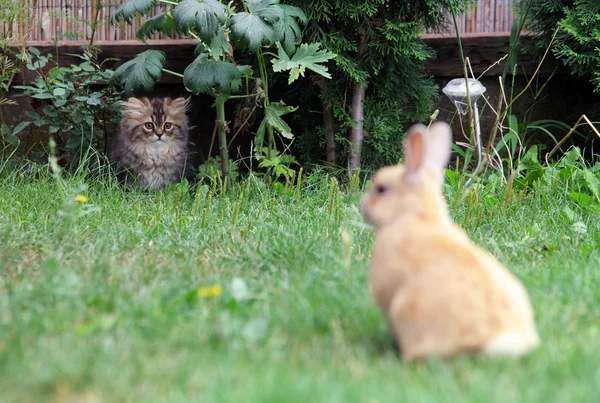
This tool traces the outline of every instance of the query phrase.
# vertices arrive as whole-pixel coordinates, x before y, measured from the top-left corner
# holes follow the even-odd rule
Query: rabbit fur
[[[377,235],[372,254],[370,274],[371,292],[384,315],[405,359],[412,360],[435,356],[446,357],[458,354],[479,352],[493,356],[522,356],[539,345],[539,337],[535,326],[533,309],[526,291],[516,277],[488,252],[473,243],[465,232],[452,222],[443,194],[444,170],[448,163],[451,149],[452,133],[448,123],[436,122],[428,129],[422,125],[415,125],[410,129],[404,142],[405,160],[403,165],[385,167],[377,172],[370,187],[361,200],[361,209],[366,222],[374,226]]]

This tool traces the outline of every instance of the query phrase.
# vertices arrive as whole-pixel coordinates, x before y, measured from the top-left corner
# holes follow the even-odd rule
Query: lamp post
[[[452,80],[444,87],[442,91],[453,103],[460,114],[464,116],[469,112],[469,104],[473,111],[473,116],[475,132],[475,138],[478,160],[473,175],[477,174],[481,167],[482,157],[481,134],[480,129],[479,114],[477,102],[478,98],[487,90],[478,80],[471,78],[467,80],[464,78],[457,78]],[[472,179],[470,177],[464,185],[468,186]]]

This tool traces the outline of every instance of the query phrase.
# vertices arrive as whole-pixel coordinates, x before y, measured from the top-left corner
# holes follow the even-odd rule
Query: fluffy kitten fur
[[[124,115],[121,121],[117,137],[109,153],[109,160],[117,171],[120,181],[129,184],[135,183],[144,188],[151,190],[158,189],[180,181],[185,169],[188,152],[188,118],[186,114],[189,99],[181,98],[172,99],[168,98],[130,98],[125,105]]]

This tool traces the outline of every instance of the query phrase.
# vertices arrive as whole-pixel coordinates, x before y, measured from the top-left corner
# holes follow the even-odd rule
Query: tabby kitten
[[[156,190],[174,183],[179,183],[184,173],[188,152],[188,118],[186,114],[189,99],[181,98],[172,99],[168,98],[130,98],[125,105],[124,115],[121,121],[117,137],[109,153],[109,160],[116,169],[120,181],[129,184],[135,183],[144,188],[151,190]]]

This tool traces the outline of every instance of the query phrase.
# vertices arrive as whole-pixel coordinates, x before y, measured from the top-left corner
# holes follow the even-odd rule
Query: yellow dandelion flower
[[[214,286],[206,287],[199,287],[197,291],[198,296],[202,298],[207,298],[220,296],[222,294],[223,290],[221,286],[217,285],[212,285]]]
[[[89,199],[86,196],[78,194],[75,198],[75,201],[79,203],[87,203]]]

